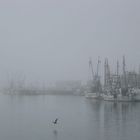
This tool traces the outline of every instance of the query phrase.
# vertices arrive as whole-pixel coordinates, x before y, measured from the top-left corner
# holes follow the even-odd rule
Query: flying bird
[[[56,118],[53,123],[53,124],[57,124],[58,120],[58,118]]]

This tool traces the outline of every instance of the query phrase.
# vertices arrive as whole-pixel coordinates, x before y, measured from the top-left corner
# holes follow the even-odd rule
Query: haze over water
[[[140,12],[140,0],[118,0],[114,1],[110,0],[29,0],[0,0],[0,87],[0,140],[94,140],[138,140],[140,137],[140,103],[122,103],[104,102],[88,100],[80,96],[51,96],[47,95],[33,96],[34,95],[27,96],[1,95],[2,89],[10,89],[15,90],[13,83],[17,84],[20,89],[45,89],[45,87],[50,87],[58,81],[79,81],[86,82],[89,78],[88,60],[90,56],[93,61],[93,71],[97,73],[97,60],[100,55],[101,65],[99,72],[103,77],[104,58],[108,58],[111,69],[109,71],[115,73],[116,69],[116,61],[119,60],[120,64],[120,72],[122,72],[122,56],[126,55],[126,71],[129,70],[138,72],[140,61]],[[52,122],[58,117],[58,123],[56,126]]]
[[[0,17],[1,21],[0,26],[0,67],[1,65],[0,74],[0,87],[8,83],[8,80],[15,79],[13,80],[24,79],[27,83],[32,83],[36,85],[55,81],[60,80],[81,80],[86,81],[88,77],[88,61],[89,57],[92,57],[94,66],[94,72],[96,71],[96,67],[98,56],[101,58],[102,69],[104,65],[104,58],[109,57],[109,63],[113,64],[113,69],[115,69],[117,59],[121,61],[120,70],[122,65],[122,55],[126,55],[126,67],[137,71],[140,63],[139,59],[140,53],[140,40],[139,42],[140,30],[139,26],[140,24],[140,1],[136,0],[120,0],[114,1],[106,0],[108,1],[100,0],[69,0],[71,1],[60,0],[0,0]]]
[[[76,96],[52,96],[48,95],[42,96],[20,96],[0,95],[0,115],[1,113],[0,122],[0,139],[5,140],[94,140],[92,139],[99,140],[126,140],[139,139],[140,135],[140,124],[139,126],[140,118],[140,103],[117,103],[92,100],[85,99],[84,97]],[[59,118],[57,126],[52,123],[57,116]]]

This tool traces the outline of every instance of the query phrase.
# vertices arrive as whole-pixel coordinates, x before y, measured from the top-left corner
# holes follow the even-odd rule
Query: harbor
[[[111,72],[109,63],[107,58],[105,59],[104,64],[104,82],[105,83],[101,84],[101,77],[98,73],[99,70],[100,60],[98,60],[97,67],[97,72],[94,73],[93,69],[93,65],[91,59],[89,61],[89,67],[91,71],[92,75],[92,80],[90,81],[89,90],[85,95],[86,98],[90,98],[95,99],[107,101],[122,102],[140,102],[140,69],[138,74],[135,70],[131,71],[126,70],[126,66],[125,57],[124,55],[122,58],[122,71],[120,71],[120,66],[118,60],[116,63],[116,71],[115,73]]]
[[[115,1],[95,0],[7,0],[0,0],[0,17],[1,21],[0,26],[0,140],[139,140],[140,136],[140,38],[140,1],[136,0],[117,0]]]

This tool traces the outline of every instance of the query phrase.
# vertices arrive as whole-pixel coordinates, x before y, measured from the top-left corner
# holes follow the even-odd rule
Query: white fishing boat
[[[110,94],[104,94],[103,96],[103,100],[107,101],[111,101],[124,102],[136,102],[140,101],[140,89],[132,89],[128,91],[126,95],[121,94],[121,93],[112,95]]]
[[[94,98],[98,95],[95,93],[85,93],[85,97],[88,98]]]
[[[93,99],[102,99],[102,98],[101,94],[97,93],[86,93],[85,96],[86,98]]]
[[[89,63],[89,68],[91,72],[92,78],[92,80],[88,81],[88,86],[87,93],[85,93],[85,97],[87,98],[94,99],[101,99],[101,95],[102,87],[99,74],[99,66],[101,62],[100,61],[98,57],[97,70],[97,71],[94,75],[92,61],[90,58]]]

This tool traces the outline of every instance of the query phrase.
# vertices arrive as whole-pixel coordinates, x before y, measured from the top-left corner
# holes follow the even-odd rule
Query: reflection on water
[[[104,118],[105,122],[104,120],[105,129],[106,127],[109,133],[109,127],[113,125],[116,127],[111,127],[111,132],[115,134],[113,135],[119,138],[124,138],[128,136],[126,135],[130,135],[129,138],[138,138],[137,135],[140,135],[136,133],[132,133],[136,130],[135,129],[137,130],[135,126],[138,123],[136,111],[140,107],[139,104],[135,103],[114,103],[110,104],[105,104],[106,115],[105,113]]]
[[[98,133],[101,135],[97,137],[105,140],[111,139],[115,140],[122,139],[138,139],[140,135],[139,133],[140,129],[140,123],[139,125],[140,117],[139,119],[140,111],[140,103],[122,102],[100,102],[92,100],[88,101],[87,101],[88,106],[90,109],[90,111],[94,110],[94,114],[96,111],[96,116],[95,114],[91,117],[94,117],[95,115],[96,121],[98,123],[96,123],[98,131]],[[93,123],[93,121],[95,120],[91,119]]]
[[[140,103],[117,103],[100,101],[85,99],[84,97],[74,96],[10,96],[0,95],[0,115],[1,113],[0,120],[0,139],[3,140],[29,140],[27,139],[34,140],[94,140],[92,139],[99,140],[126,140],[139,139],[140,135]],[[59,122],[56,126],[52,124],[53,119],[57,117],[61,120]]]
[[[54,139],[55,140],[57,140],[58,132],[56,129],[54,131],[53,129]]]

